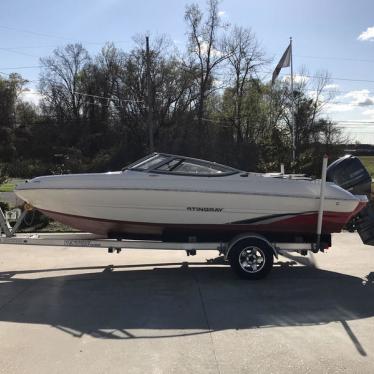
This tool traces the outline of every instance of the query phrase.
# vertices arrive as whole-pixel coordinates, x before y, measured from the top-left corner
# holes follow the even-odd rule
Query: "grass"
[[[360,156],[359,158],[363,163],[366,168],[371,176],[373,177],[374,175],[374,156]]]
[[[24,179],[16,178],[9,178],[5,183],[1,184],[0,185],[0,192],[13,192],[16,186],[21,183],[25,181]]]
[[[11,192],[15,189],[16,185],[13,183],[5,183],[1,185],[0,186],[0,192]]]
[[[362,162],[372,178],[373,180],[374,176],[374,156],[359,156],[359,158]],[[374,183],[371,184],[371,189],[372,193],[371,196],[371,200],[373,200],[374,202]]]

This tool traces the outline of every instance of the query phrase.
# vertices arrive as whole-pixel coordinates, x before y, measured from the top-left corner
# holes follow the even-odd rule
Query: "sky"
[[[374,144],[374,0],[316,0],[312,1],[292,0],[221,0],[220,5],[220,15],[225,22],[249,28],[255,33],[266,55],[273,61],[267,69],[272,71],[289,43],[289,36],[293,38],[294,73],[313,76],[322,71],[328,71],[331,78],[324,97],[334,94],[334,99],[324,107],[324,115],[337,122],[350,137],[352,141]],[[184,20],[185,5],[195,2],[205,9],[206,1],[166,0],[62,0],[58,1],[44,0],[0,0],[0,73],[7,74],[17,72],[30,81],[28,85],[29,92],[24,93],[24,99],[32,101],[38,100],[37,83],[40,71],[40,57],[48,56],[57,47],[73,42],[80,42],[93,54],[100,50],[108,40],[125,51],[134,46],[133,37],[138,34],[149,33],[150,38],[166,34],[178,46],[183,48],[186,38],[186,26]],[[313,78],[296,76],[296,79],[304,79],[313,87]],[[290,73],[285,67],[279,79]]]

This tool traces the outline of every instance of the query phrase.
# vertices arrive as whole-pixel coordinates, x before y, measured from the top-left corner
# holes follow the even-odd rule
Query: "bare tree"
[[[19,96],[22,91],[24,86],[27,81],[22,78],[19,74],[13,73],[6,79],[2,79],[0,76],[0,161],[11,161],[15,155],[14,141],[15,141],[14,133],[16,125],[16,115],[17,103]]]
[[[341,144],[344,140],[340,130],[331,121],[323,120],[324,108],[335,96],[334,92],[326,90],[326,86],[331,82],[330,76],[328,72],[318,72],[312,76],[306,69],[302,68],[299,73],[294,76],[294,92],[290,93],[288,76],[284,81],[276,90],[280,96],[285,97],[277,125],[288,130],[290,140],[294,126],[295,130],[296,160],[299,163],[303,163],[302,158],[311,157],[307,153],[312,148],[312,144],[320,143],[327,145],[334,145]]]
[[[243,100],[252,87],[248,84],[257,74],[259,69],[263,66],[268,63],[264,53],[259,45],[255,35],[251,30],[242,27],[234,26],[231,30],[230,34],[225,37],[223,43],[224,49],[227,56],[228,67],[230,73],[229,77],[230,81],[229,83],[232,88],[232,92],[234,103],[232,117],[231,117],[236,133],[236,138],[239,142],[243,140],[243,133],[249,133],[248,127],[249,123],[243,123]]]
[[[309,84],[306,86],[306,90],[313,93],[314,103],[314,109],[312,119],[313,123],[322,112],[325,106],[333,100],[336,96],[336,92],[331,90],[326,91],[326,87],[331,81],[331,74],[327,71],[318,71],[312,80],[308,81]]]
[[[59,48],[54,51],[51,57],[41,59],[41,63],[43,67],[40,80],[40,91],[44,98],[44,103],[47,107],[51,108],[55,115],[64,117],[71,112],[75,121],[79,121],[83,98],[76,92],[80,92],[82,77],[82,71],[90,61],[89,55],[84,47],[80,44],[69,44],[63,48]]]
[[[109,125],[109,119],[116,115],[116,109],[120,104],[118,96],[118,88],[120,79],[123,74],[123,69],[125,57],[124,53],[115,47],[113,43],[108,43],[102,49],[96,58],[84,69],[84,73],[81,84],[82,86],[82,99],[84,106],[83,116],[89,119],[91,125],[96,130],[101,130]]]
[[[229,57],[230,52],[221,50],[220,46],[219,29],[226,28],[218,14],[218,0],[208,0],[208,13],[205,20],[203,12],[197,4],[188,5],[185,12],[185,19],[189,28],[188,34],[189,40],[188,48],[190,53],[197,61],[197,79],[199,83],[199,96],[197,106],[197,113],[199,125],[202,125],[204,116],[206,100],[213,83],[213,72],[215,68]]]

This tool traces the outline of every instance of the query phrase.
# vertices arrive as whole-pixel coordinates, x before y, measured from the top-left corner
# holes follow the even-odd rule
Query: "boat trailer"
[[[0,244],[7,245],[22,245],[45,246],[71,247],[104,248],[110,253],[119,253],[123,250],[131,249],[168,250],[184,250],[189,257],[195,255],[196,251],[207,250],[217,250],[224,260],[229,263],[233,269],[240,277],[248,279],[259,279],[265,277],[271,270],[274,257],[278,260],[278,254],[285,252],[297,252],[305,256],[309,251],[316,252],[322,250],[318,241],[312,243],[294,242],[272,242],[262,235],[257,233],[244,233],[236,236],[227,242],[170,242],[143,240],[113,239],[103,238],[95,234],[76,232],[78,233],[17,233],[20,226],[28,211],[23,210],[16,221],[12,226],[0,207]]]
[[[278,260],[278,254],[285,252],[297,252],[303,255],[307,255],[308,251],[316,252],[321,251],[329,247],[330,243],[324,243],[320,242],[321,235],[326,177],[327,157],[324,157],[322,170],[320,202],[316,235],[314,241],[305,242],[295,237],[293,241],[284,242],[272,240],[259,233],[242,233],[225,242],[195,242],[192,237],[190,242],[174,242],[139,240],[117,239],[103,238],[97,235],[88,233],[64,233],[60,234],[50,233],[40,233],[26,234],[17,232],[30,207],[26,205],[23,211],[19,210],[17,219],[12,218],[15,222],[12,226],[9,219],[0,208],[0,244],[72,247],[106,248],[109,253],[120,252],[124,249],[179,250],[185,250],[188,256],[195,255],[197,250],[217,250],[240,277],[248,279],[257,279],[265,277],[270,271],[273,265],[274,257]]]

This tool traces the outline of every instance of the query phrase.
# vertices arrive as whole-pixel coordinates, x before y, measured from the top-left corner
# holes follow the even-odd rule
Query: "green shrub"
[[[43,228],[47,226],[49,224],[50,220],[49,218],[40,212],[34,209],[34,210],[28,212],[24,218],[20,227],[21,230],[30,229],[32,231],[36,229],[38,230]]]

